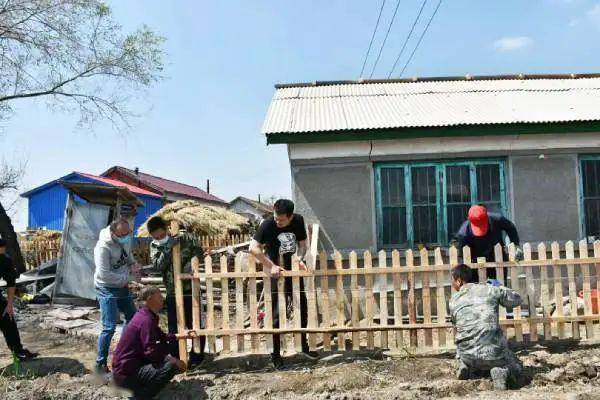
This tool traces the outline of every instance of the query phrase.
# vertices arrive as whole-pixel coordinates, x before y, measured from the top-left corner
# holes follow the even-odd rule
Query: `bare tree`
[[[25,267],[16,234],[10,218],[7,214],[1,200],[0,203],[0,235],[8,244],[7,250],[9,255],[12,259],[18,271],[23,272]],[[18,190],[20,182],[24,174],[25,165],[21,164],[17,166],[12,166],[4,161],[0,164],[0,201],[5,193]]]
[[[27,99],[45,99],[49,107],[57,110],[78,113],[80,126],[89,126],[101,120],[109,121],[117,129],[126,128],[133,111],[128,106],[133,95],[149,87],[161,78],[163,67],[163,39],[146,26],[125,35],[121,26],[114,20],[109,7],[102,0],[0,0],[0,120],[8,118],[12,115],[14,102]],[[10,220],[0,204],[0,232],[15,236]]]

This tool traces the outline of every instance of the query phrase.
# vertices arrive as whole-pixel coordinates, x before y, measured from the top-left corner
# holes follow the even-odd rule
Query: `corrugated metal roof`
[[[564,76],[519,79],[518,78],[462,80],[403,81],[356,83],[347,82],[300,86],[278,86],[269,107],[262,131],[267,134],[358,130],[488,124],[536,123],[600,120],[600,77],[571,78]]]
[[[127,188],[130,191],[135,194],[148,196],[150,197],[161,198],[161,196],[157,194],[135,186],[117,180],[85,173],[79,172],[75,172],[78,174],[99,182],[110,186]]]

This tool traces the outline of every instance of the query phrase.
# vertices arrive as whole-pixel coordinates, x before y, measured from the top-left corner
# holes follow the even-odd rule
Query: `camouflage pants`
[[[458,365],[459,369],[468,368],[471,376],[481,374],[487,373],[494,368],[501,368],[506,369],[509,375],[510,376],[515,379],[519,377],[523,370],[523,365],[513,352],[507,349],[504,358],[495,360],[490,360],[474,359],[463,357],[465,358],[458,357]]]

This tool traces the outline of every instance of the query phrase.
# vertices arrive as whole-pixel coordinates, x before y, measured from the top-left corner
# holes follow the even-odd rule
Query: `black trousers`
[[[177,327],[177,315],[175,297],[169,296],[166,298],[168,325],[168,332],[172,334],[176,334],[178,330]],[[184,304],[185,324],[187,329],[193,329],[193,312],[192,297],[184,295]],[[169,353],[174,357],[179,358],[179,349],[177,341],[170,343]],[[203,335],[200,339],[201,353],[204,353],[205,341],[206,341]]]
[[[277,287],[277,279],[271,279],[272,308],[273,322],[273,328],[280,328],[279,320],[279,299]],[[302,278],[300,278],[300,311],[301,327],[307,327],[308,316],[307,301],[304,289],[304,283]],[[292,298],[293,289],[292,278],[285,278],[285,292],[286,308],[288,303],[292,301],[293,297]],[[280,355],[280,334],[273,334],[273,355]],[[302,352],[307,352],[309,348],[306,334],[302,332],[301,337]],[[294,310],[295,314],[299,310]]]
[[[17,326],[15,320],[8,315],[2,315],[7,305],[6,300],[0,296],[0,331],[2,331],[8,347],[13,353],[20,352],[23,348]]]
[[[135,375],[127,378],[121,385],[123,387],[133,391],[135,399],[153,399],[169,382],[179,371],[173,364],[166,362],[164,364],[156,366],[149,364],[142,366]]]

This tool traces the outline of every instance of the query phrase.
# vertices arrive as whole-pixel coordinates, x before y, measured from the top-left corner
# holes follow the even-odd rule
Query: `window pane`
[[[489,165],[480,165],[476,166],[478,203],[494,202],[500,202],[500,166],[496,164],[491,164]]]
[[[436,168],[432,166],[427,167],[413,167],[411,170],[411,182],[413,206],[413,232],[415,244],[429,244],[438,242],[437,231],[438,224],[437,217],[437,201]]]
[[[592,197],[600,197],[600,160],[582,160],[583,182],[583,194],[585,198]]]
[[[450,166],[446,167],[446,197],[447,207],[446,211],[447,225],[447,241],[450,242],[454,237],[456,233],[467,216],[468,210],[471,204],[470,167],[466,165],[461,165],[457,166]]]
[[[407,243],[406,226],[406,208],[402,207],[387,207],[383,209],[383,245],[399,245]]]
[[[381,170],[382,198],[382,205],[387,206],[404,206],[405,204],[404,168],[386,168]]]

